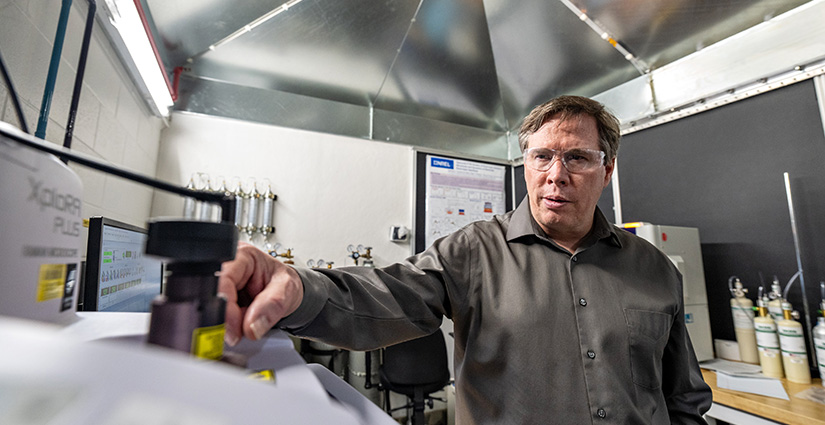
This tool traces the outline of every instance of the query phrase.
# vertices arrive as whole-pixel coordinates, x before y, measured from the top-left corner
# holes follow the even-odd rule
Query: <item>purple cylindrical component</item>
[[[152,307],[149,334],[147,342],[188,353],[191,352],[192,336],[195,329],[199,323],[200,319],[196,300],[181,302],[170,302],[166,296],[161,295],[155,298],[152,303]]]

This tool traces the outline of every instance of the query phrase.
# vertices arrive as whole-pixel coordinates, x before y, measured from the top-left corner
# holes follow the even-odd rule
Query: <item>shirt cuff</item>
[[[317,272],[307,269],[293,268],[298,274],[302,282],[304,292],[302,301],[298,308],[294,312],[280,320],[276,325],[279,329],[290,331],[302,328],[310,324],[320,312],[325,304],[328,298],[325,285],[323,281],[323,275]]]

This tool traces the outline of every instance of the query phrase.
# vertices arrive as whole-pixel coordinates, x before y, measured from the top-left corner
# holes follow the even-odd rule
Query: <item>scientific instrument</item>
[[[786,301],[782,301],[783,319],[777,322],[777,326],[779,335],[785,373],[788,380],[795,383],[808,384],[811,382],[811,378],[806,348],[805,339],[801,323],[796,320],[799,316],[798,312],[792,310],[791,304]]]
[[[159,259],[144,255],[144,248],[146,243],[148,230],[144,227],[133,225],[102,216],[93,216],[89,220],[85,267],[82,276],[82,283],[79,288],[77,311],[93,311],[150,312],[153,299],[162,293],[163,271],[163,263]]]
[[[782,291],[780,283],[778,277],[774,274],[773,279],[771,286],[771,290],[768,296],[770,300],[768,306],[769,313],[773,318],[775,322],[783,319],[782,306],[783,297],[782,296]]]
[[[189,190],[106,164],[84,155],[54,146],[13,129],[0,126],[8,138],[26,146],[120,177],[179,195],[195,197],[198,201],[220,204],[223,223],[215,223],[185,220],[153,220],[149,221],[146,252],[163,258],[169,272],[166,287],[167,297],[153,301],[149,342],[210,358],[219,358],[223,348],[223,309],[225,301],[217,296],[217,273],[222,262],[234,258],[238,235],[230,220],[234,215],[232,198],[219,194]],[[23,254],[27,267],[35,268],[18,276],[11,274],[10,279],[37,287],[39,302],[60,299],[60,312],[74,309],[77,295],[75,289],[78,272],[81,203],[79,178],[54,157],[2,142],[1,146],[14,167],[3,167],[3,192],[9,191],[9,199],[28,196],[29,200],[23,202],[29,209],[10,210],[8,217],[39,211],[37,216],[51,219],[46,227],[50,232],[44,233],[38,222],[31,235],[20,234],[20,241],[27,241],[15,256]],[[52,303],[45,303],[32,311],[18,316],[37,319],[41,309],[47,322],[58,318],[46,310]],[[28,255],[26,247],[36,242],[40,234],[44,248],[59,243],[42,255]],[[14,308],[3,305],[0,314],[16,315]],[[31,186],[10,184],[27,178]],[[18,264],[11,263],[5,270],[22,270]],[[31,215],[10,222],[17,223],[33,219]],[[15,300],[15,295],[3,298]],[[25,302],[21,306],[28,307],[31,303]],[[39,278],[31,284],[32,276]],[[42,250],[28,250],[35,254]]]
[[[254,235],[259,234],[263,236],[262,247],[268,245],[268,238],[275,230],[273,222],[274,208],[274,202],[278,198],[272,191],[271,184],[265,178],[264,183],[259,184],[267,188],[262,192],[258,188],[259,183],[250,178],[244,185],[239,177],[234,177],[229,185],[224,177],[218,176],[214,181],[216,185],[212,185],[213,179],[206,173],[193,173],[186,188],[192,191],[209,192],[223,195],[233,198],[235,214],[232,221],[241,233],[247,235],[249,241],[254,243]],[[204,221],[221,221],[217,215],[219,209],[208,203],[187,198],[184,202],[184,217]]]
[[[246,225],[242,228],[250,239],[251,239],[254,233],[258,230],[257,223],[258,205],[260,197],[260,194],[257,189],[255,182],[253,181],[249,182],[250,190],[246,193],[249,195],[245,198],[246,208],[246,216],[245,221]]]
[[[227,299],[218,296],[218,273],[223,262],[234,259],[238,236],[235,226],[229,220],[234,214],[228,210],[222,223],[176,220],[149,220],[146,254],[162,258],[166,264],[166,278],[165,293],[152,302],[150,326],[147,342],[190,353],[197,357],[219,361],[223,356],[225,327],[224,320]],[[228,197],[224,205],[230,208],[234,205],[234,200]]]
[[[75,312],[82,246],[82,184],[80,178],[60,158],[151,187],[208,202],[233,202],[211,194],[203,194],[122,169],[31,136],[2,121],[0,124],[0,233],[4,237],[0,249],[0,288],[0,339],[6,342],[0,356],[0,415],[14,423],[136,423],[232,423],[260,423],[267,420],[285,423],[393,424],[392,419],[353,390],[342,392],[343,382],[332,382],[313,368],[303,365],[285,335],[280,331],[263,341],[242,340],[240,344],[276,360],[262,359],[271,368],[287,371],[279,376],[277,386],[252,382],[242,370],[222,367],[176,355],[157,348],[130,346],[126,339],[94,341],[79,339],[79,333],[98,339],[109,336],[102,331],[113,318],[118,323],[142,322],[140,337],[144,335],[149,314]],[[212,257],[207,249],[170,253],[177,261],[172,280],[212,280],[215,275],[200,265],[216,261],[234,251],[238,232],[228,223],[235,240]],[[182,240],[176,239],[177,224],[156,219],[149,230],[153,237],[187,246],[203,233],[199,225]],[[222,222],[231,223],[232,207],[222,208]],[[201,289],[198,299],[214,300],[211,295]],[[204,244],[217,244],[223,230]]]
[[[245,226],[244,220],[245,220],[247,216],[245,208],[246,208],[246,198],[248,197],[248,193],[243,189],[243,185],[239,177],[233,177],[233,185],[232,194],[234,195],[235,203],[235,212],[234,223],[239,231],[243,231]]]
[[[213,193],[217,195],[232,196],[234,195],[227,187],[225,177],[219,176],[213,180],[208,174],[200,172],[192,174],[185,188],[192,192]],[[184,218],[190,220],[209,221],[216,222],[220,221],[220,213],[221,209],[216,205],[206,202],[197,200],[190,196],[184,198],[183,215]],[[237,220],[238,205],[236,203],[236,215],[233,219]]]
[[[821,295],[820,310],[816,325],[813,330],[813,337],[815,345],[815,353],[817,361],[818,369],[823,386],[825,386],[825,282],[820,282]]]
[[[736,338],[738,344],[741,361],[748,363],[759,364],[759,357],[754,326],[754,322],[753,302],[745,296],[748,289],[744,288],[739,278],[735,276],[731,276],[728,282],[729,290],[732,296],[730,303]]]
[[[0,228],[2,239],[0,246],[0,285],[3,289],[0,298],[0,315],[65,325],[77,320],[75,310],[78,293],[77,287],[80,279],[80,263],[82,247],[81,230],[83,225],[81,197],[83,190],[80,178],[67,166],[57,158],[18,144],[15,139],[45,144],[6,123],[0,123]]]
[[[307,266],[310,268],[324,268],[331,269],[334,263],[335,262],[326,262],[322,259],[318,259],[316,263],[313,259],[309,259],[307,262]]]
[[[198,219],[201,221],[212,221],[213,215],[213,211],[216,207],[210,203],[204,202],[198,202]],[[200,182],[199,189],[204,192],[212,192],[212,181],[210,176],[204,173],[199,173]]]
[[[184,219],[195,219],[197,215],[197,202],[194,198],[190,197],[184,197],[183,215]],[[196,174],[193,174],[190,178],[185,188],[192,191],[198,190],[196,188],[195,180]]]
[[[285,252],[279,253],[278,252],[282,247],[280,243],[276,243],[272,249],[266,249],[269,255],[276,258],[279,257],[285,258],[284,263],[285,264],[293,265],[294,263],[293,259],[294,257],[292,253],[292,248],[288,248]]]
[[[766,308],[770,298],[766,295],[763,296],[763,287],[760,286],[757,300],[758,312],[758,316],[754,320],[754,325],[759,355],[759,361],[762,368],[762,372],[765,376],[777,378],[782,378],[784,375],[783,371],[782,358],[776,324]]]
[[[234,198],[227,186],[227,183],[225,177],[221,176],[216,177],[217,186],[211,189],[211,191],[217,194],[222,194],[227,197]],[[220,221],[220,210],[217,206],[213,206],[207,220],[216,222]]]
[[[351,244],[347,246],[347,250],[350,254],[348,256],[353,259],[356,266],[359,266],[359,259],[363,259],[363,263],[361,265],[367,267],[374,267],[374,263],[372,258],[371,251],[372,247],[366,247],[360,244],[356,248]]]
[[[273,217],[274,202],[277,196],[272,192],[271,185],[267,180],[266,182],[266,189],[262,195],[261,193],[259,200],[260,204],[258,217],[257,226],[265,241],[267,240],[268,236],[274,232]]]

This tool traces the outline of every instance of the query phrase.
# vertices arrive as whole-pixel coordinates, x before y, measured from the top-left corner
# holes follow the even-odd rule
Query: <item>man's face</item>
[[[578,173],[569,173],[560,159],[556,158],[549,170],[542,172],[524,166],[525,177],[532,215],[548,236],[560,243],[565,242],[572,242],[576,243],[590,231],[595,208],[602,191],[610,181],[614,167],[615,158],[604,165]],[[596,120],[591,116],[582,113],[563,122],[554,117],[550,119],[528,138],[528,149],[538,147],[565,151],[576,148],[600,150]]]

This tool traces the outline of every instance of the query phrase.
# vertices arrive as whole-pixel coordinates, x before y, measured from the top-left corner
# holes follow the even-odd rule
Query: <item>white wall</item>
[[[102,31],[96,24],[94,28],[89,50],[82,92],[77,113],[72,149],[143,174],[154,176],[162,120],[153,116],[145,105]],[[0,0],[0,49],[20,99],[30,132],[35,134],[62,2],[58,0]],[[151,209],[152,189],[70,163],[71,167],[81,178],[84,185],[82,216],[103,215],[137,225],[144,225]],[[62,146],[69,112],[88,6],[85,0],[75,0],[72,5],[46,131],[46,139]],[[0,120],[19,126],[18,121],[4,84],[0,84]],[[99,5],[97,13],[102,13]]]
[[[193,173],[202,172],[212,177],[269,179],[276,195],[274,222],[276,230],[270,241],[293,249],[296,266],[305,266],[308,259],[334,261],[334,267],[354,264],[345,251],[348,244],[371,246],[376,266],[383,266],[407,257],[411,252],[411,243],[394,243],[389,241],[389,226],[400,225],[412,229],[413,168],[414,152],[412,148],[400,145],[278,127],[229,119],[185,113],[173,113],[168,128],[162,132],[160,152],[158,158],[158,178],[185,186]],[[183,200],[178,196],[156,192],[152,216],[182,216]],[[262,246],[259,235],[253,241]]]

